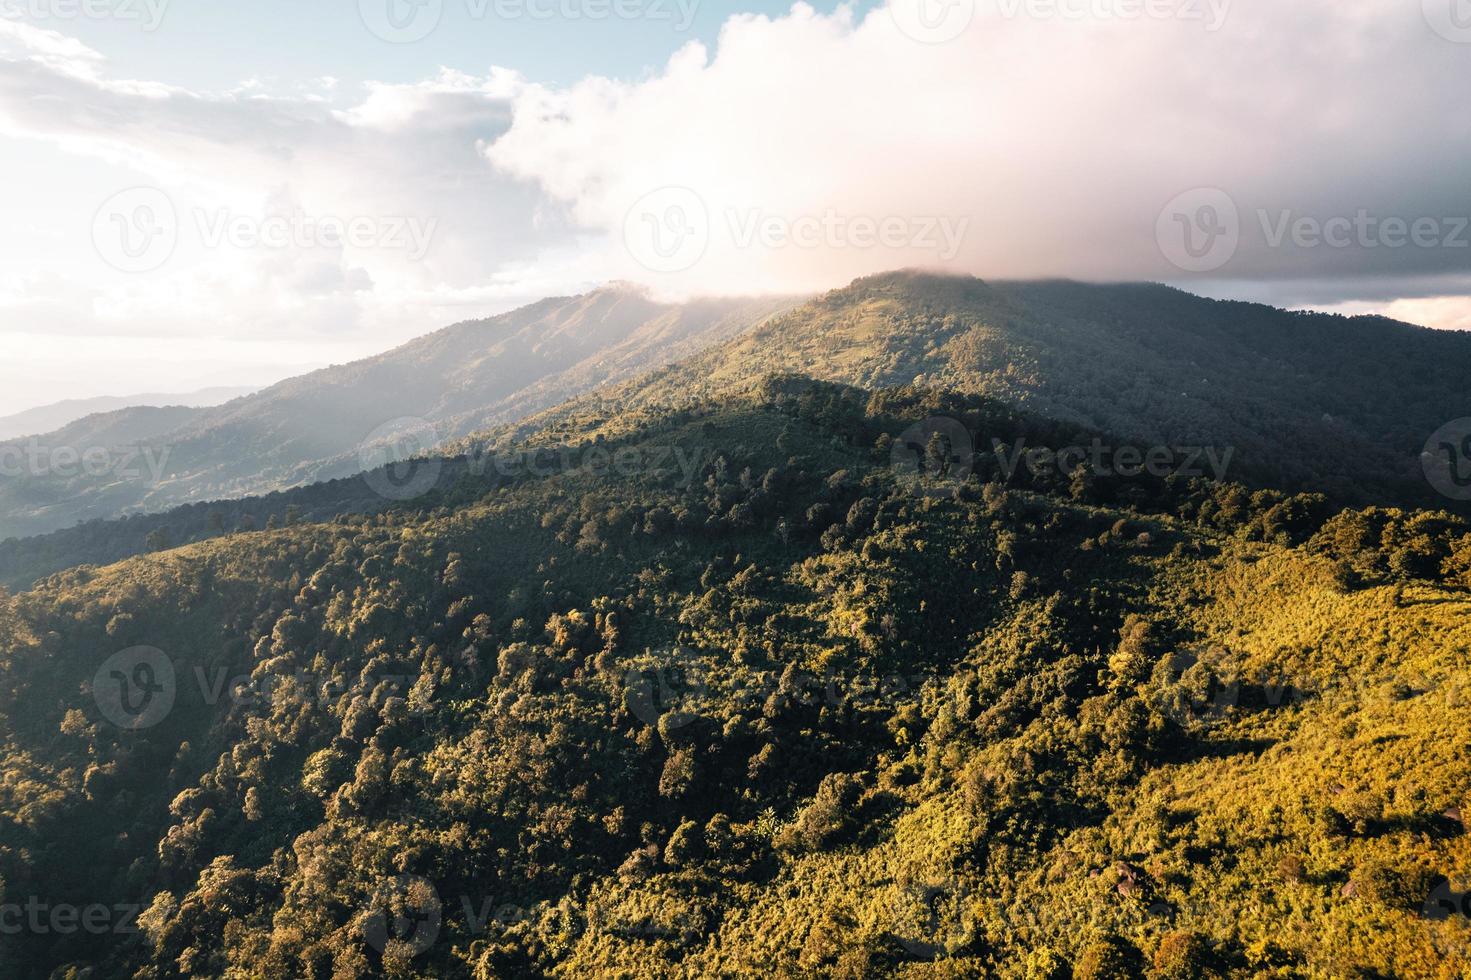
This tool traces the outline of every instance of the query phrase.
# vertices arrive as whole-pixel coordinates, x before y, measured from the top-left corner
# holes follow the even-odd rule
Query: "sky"
[[[817,291],[887,268],[926,267],[990,277],[1165,281],[1202,294],[1349,313],[1383,313],[1432,327],[1471,329],[1471,112],[1471,0],[891,0],[858,4],[705,3],[700,0],[335,0],[225,4],[191,0],[0,0],[0,415],[62,398],[267,382],[382,351],[440,326],[618,280],[640,281],[662,296]]]

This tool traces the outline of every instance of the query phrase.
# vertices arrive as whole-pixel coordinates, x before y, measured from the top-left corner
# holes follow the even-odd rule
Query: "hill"
[[[453,325],[373,358],[306,374],[214,408],[123,411],[95,416],[43,437],[0,445],[0,460],[19,461],[0,472],[0,539],[36,535],[84,521],[166,509],[183,504],[265,493],[356,474],[379,442],[409,433],[424,443],[451,438],[549,406],[603,381],[622,379],[736,334],[794,302],[786,299],[708,300],[679,305],[659,303],[630,287],[610,287],[578,297],[548,299],[500,316]]]
[[[1376,509],[1333,512],[1322,499],[1144,474],[1075,481],[1023,470],[1006,483],[993,458],[965,473],[935,439],[914,445],[916,420],[949,417],[973,433],[1058,448],[1084,431],[977,396],[910,388],[872,391],[781,376],[711,402],[604,421],[621,435],[571,444],[544,465],[469,470],[381,514],[226,535],[108,567],[70,570],[0,602],[1,867],[7,904],[44,911],[102,907],[93,928],[0,933],[0,961],[11,975],[206,976],[396,977],[785,976],[848,977],[1454,977],[1467,970],[1470,762],[1456,733],[1465,731],[1471,524],[1453,514]]]
[[[1319,491],[1347,503],[1396,502],[1443,506],[1424,478],[1419,457],[1431,433],[1471,411],[1461,378],[1471,366],[1471,334],[1431,330],[1380,318],[1290,312],[1255,304],[1215,301],[1158,285],[1093,285],[1066,281],[991,283],[971,278],[899,272],[857,280],[713,349],[621,385],[595,391],[512,428],[514,432],[583,425],[579,417],[617,416],[630,407],[672,405],[749,389],[769,372],[786,371],[866,388],[913,383],[994,397],[1018,408],[1104,432],[1139,446],[1213,446],[1232,453],[1232,476],[1258,485]],[[481,435],[492,443],[500,431]]]
[[[89,416],[132,408],[177,406],[188,407],[205,407],[217,405],[258,390],[251,387],[212,387],[184,393],[146,393],[128,396],[106,396],[82,399],[69,399],[0,417],[0,441],[23,436],[51,433]]]

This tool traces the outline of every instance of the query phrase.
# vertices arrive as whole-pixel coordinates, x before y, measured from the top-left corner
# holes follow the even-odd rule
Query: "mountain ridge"
[[[643,406],[667,406],[748,388],[774,369],[862,387],[915,383],[988,395],[1018,407],[1147,444],[1232,445],[1249,476],[1267,486],[1321,489],[1344,502],[1409,502],[1445,505],[1424,480],[1419,458],[1426,439],[1441,425],[1471,413],[1458,376],[1471,368],[1471,336],[1419,327],[1376,316],[1358,317],[1286,311],[1259,304],[1207,299],[1160,284],[1094,284],[1065,280],[990,283],[973,278],[906,271],[862,278],[704,352],[608,389],[597,389],[503,430],[478,434],[482,442],[569,423],[576,416]]]
[[[433,429],[437,438],[454,437],[520,413],[518,396],[535,405],[551,404],[607,377],[622,377],[699,346],[703,336],[720,341],[796,301],[791,298],[739,298],[678,305],[657,302],[630,289],[617,287],[572,297],[552,297],[498,316],[458,322],[372,357],[291,378],[221,406],[177,415],[175,428],[144,432],[138,416],[97,420],[91,428],[59,433],[43,447],[51,456],[92,451],[113,459],[141,447],[119,444],[118,434],[131,434],[164,463],[157,478],[122,478],[58,467],[37,467],[0,476],[0,539],[40,533],[85,520],[167,509],[180,504],[263,493],[349,475],[364,468],[358,459],[377,436],[392,437],[395,420]]]

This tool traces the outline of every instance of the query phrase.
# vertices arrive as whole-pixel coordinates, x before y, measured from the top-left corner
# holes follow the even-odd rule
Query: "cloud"
[[[362,356],[449,322],[615,279],[639,280],[671,294],[815,290],[896,266],[935,266],[995,278],[1048,276],[1171,280],[1206,293],[1325,308],[1350,302],[1464,327],[1459,297],[1471,294],[1471,234],[1453,223],[1470,212],[1471,116],[1460,106],[1471,74],[1466,47],[1438,34],[1420,5],[1345,0],[894,0],[863,13],[844,5],[827,14],[800,3],[783,16],[731,15],[712,47],[691,42],[646,76],[550,86],[495,67],[480,75],[444,68],[418,82],[351,86],[316,75],[213,92],[117,76],[102,53],[69,36],[0,17],[0,136],[14,182],[0,218],[0,332],[58,335],[241,341],[313,345],[298,361]],[[137,243],[161,215],[174,221],[162,261],[139,270],[116,248]],[[164,194],[143,211],[107,212],[114,195],[142,186]],[[1198,256],[1168,235],[1200,234],[1225,229]],[[429,231],[418,249],[389,233],[396,222]],[[322,221],[355,228],[366,219],[369,234],[321,237]],[[90,345],[76,345],[78,385]]]
[[[558,256],[578,234],[538,213],[542,195],[524,182],[499,174],[486,164],[478,147],[510,126],[510,96],[521,83],[510,73],[495,70],[482,79],[449,70],[415,85],[370,84],[354,103],[319,81],[280,95],[255,82],[218,94],[112,77],[101,55],[61,35],[0,19],[0,134],[47,144],[100,163],[78,195],[90,195],[83,217],[62,222],[49,267],[67,269],[66,276],[13,275],[0,291],[0,307],[22,316],[0,317],[14,329],[159,335],[197,333],[202,323],[223,336],[357,335],[364,354],[449,322],[539,298],[507,281],[504,272]],[[160,261],[118,270],[106,242],[99,250],[92,212],[139,185],[151,193],[149,214],[165,221],[176,246]],[[132,232],[131,197],[123,214],[100,216],[117,222],[123,235]],[[22,270],[36,258],[17,251],[5,264]],[[527,288],[544,286],[534,273]]]
[[[1444,296],[1440,297],[1398,300],[1376,311],[1391,318],[1441,329],[1471,330],[1471,296]]]
[[[919,0],[896,0],[861,17],[844,7],[827,16],[799,3],[786,17],[732,16],[713,51],[690,43],[653,76],[636,82],[591,78],[563,89],[528,85],[512,98],[514,123],[485,150],[495,168],[538,185],[578,225],[620,240],[630,214],[669,247],[682,227],[699,240],[686,256],[649,255],[646,241],[609,260],[623,277],[653,279],[673,291],[752,290],[825,286],[865,272],[911,264],[944,266],[991,277],[1066,276],[1107,279],[1227,279],[1255,282],[1328,281],[1340,300],[1354,294],[1358,280],[1436,280],[1442,290],[1466,281],[1471,234],[1456,235],[1456,218],[1471,214],[1464,164],[1471,149],[1471,118],[1461,106],[1471,71],[1466,49],[1432,31],[1418,3],[1385,6],[1373,0],[1150,0],[981,0],[966,30],[942,44],[915,40]],[[1169,236],[1184,233],[1165,209],[1176,197],[1183,221],[1230,216],[1201,209],[1221,199],[1234,214],[1233,237],[1199,269]],[[924,221],[946,218],[965,233],[957,253],[947,256],[943,235],[922,236]],[[1418,243],[1397,244],[1397,223],[1438,222]],[[836,227],[893,227],[886,245]],[[645,196],[663,187],[694,192],[653,196],[653,213],[639,214]]]

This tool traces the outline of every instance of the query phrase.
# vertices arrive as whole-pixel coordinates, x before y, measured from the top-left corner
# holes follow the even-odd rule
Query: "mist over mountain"
[[[768,373],[787,372],[868,388],[912,384],[985,395],[1035,414],[1076,424],[1137,446],[1209,446],[1231,454],[1232,476],[1270,486],[1317,490],[1344,502],[1448,503],[1426,483],[1419,457],[1430,434],[1471,407],[1461,379],[1471,368],[1471,334],[1422,328],[1386,319],[1284,311],[1257,304],[1210,300],[1158,284],[1095,285],[1069,281],[999,282],[905,271],[861,279],[768,321],[731,341],[621,385],[598,390],[484,439],[543,428],[576,428],[577,422],[748,390]]]
[[[93,417],[37,439],[0,445],[0,538],[38,534],[88,520],[163,509],[185,503],[263,493],[347,475],[363,470],[362,456],[379,440],[391,441],[406,428],[424,447],[549,406],[605,381],[621,379],[736,334],[796,301],[782,298],[709,300],[678,304],[660,303],[633,287],[615,286],[577,297],[550,298],[504,315],[452,325],[376,357],[308,373],[214,408],[153,410],[129,409]]]
[[[168,406],[201,407],[215,406],[256,391],[257,387],[233,386],[216,386],[183,393],[147,393],[124,396],[106,396],[64,400],[0,417],[0,440],[24,436],[51,433],[87,416],[137,407],[163,407]]]

